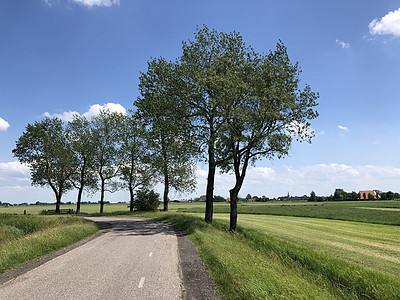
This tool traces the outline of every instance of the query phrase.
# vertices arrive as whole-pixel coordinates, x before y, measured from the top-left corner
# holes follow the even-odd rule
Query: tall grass
[[[80,218],[68,217],[40,216],[30,216],[0,215],[0,274],[10,270],[27,262],[77,242],[93,234],[98,231],[98,227],[93,223]]]

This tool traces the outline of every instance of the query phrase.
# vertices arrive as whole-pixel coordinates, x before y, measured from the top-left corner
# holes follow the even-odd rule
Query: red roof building
[[[368,200],[369,198],[369,194],[370,194],[375,198],[373,199],[377,199],[376,193],[373,191],[361,191],[359,192],[360,200]]]

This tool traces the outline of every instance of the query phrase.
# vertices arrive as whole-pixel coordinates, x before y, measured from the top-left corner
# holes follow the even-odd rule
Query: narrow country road
[[[182,299],[183,284],[179,263],[177,236],[169,225],[152,220],[133,218],[104,218],[100,217],[90,219],[111,224],[112,228],[108,232],[80,246],[39,266],[0,286],[0,299],[138,299],[142,300],[149,299]]]

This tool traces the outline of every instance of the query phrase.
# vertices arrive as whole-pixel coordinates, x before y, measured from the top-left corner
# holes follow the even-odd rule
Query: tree
[[[148,68],[147,72],[141,74],[139,88],[141,95],[134,104],[137,108],[137,113],[143,121],[146,127],[146,144],[150,153],[151,161],[150,163],[164,186],[163,198],[164,206],[164,211],[168,211],[169,196],[168,198],[170,187],[179,192],[193,191],[195,184],[193,157],[196,153],[191,135],[187,107],[179,100],[183,97],[181,88],[183,83],[181,79],[179,66],[162,58],[148,61]]]
[[[229,73],[224,67],[224,62],[231,53],[235,53],[235,48],[241,44],[241,36],[235,32],[231,33],[218,32],[215,30],[210,30],[205,26],[202,28],[197,28],[194,41],[183,42],[183,53],[179,61],[182,68],[187,90],[184,99],[190,110],[190,115],[193,121],[193,125],[196,130],[196,139],[203,150],[207,153],[206,158],[208,165],[208,171],[206,193],[206,200],[205,221],[212,224],[213,212],[213,194],[216,168],[220,163],[216,158],[217,153],[216,143],[221,130],[225,124],[224,111],[225,107],[222,103],[226,100],[220,96],[220,90],[224,88],[224,84],[229,84]]]
[[[119,174],[121,159],[119,154],[120,146],[119,136],[124,119],[123,114],[115,112],[111,112],[108,110],[101,110],[100,113],[92,118],[92,134],[95,145],[94,162],[94,167],[96,168],[96,172],[100,180],[100,214],[103,214],[104,204],[105,191],[114,192],[118,189],[118,183],[114,180],[118,173]]]
[[[97,184],[97,180],[94,168],[94,163],[95,145],[92,133],[90,121],[84,116],[74,115],[73,120],[68,123],[67,130],[67,137],[75,158],[77,165],[75,171],[71,176],[71,180],[74,186],[78,189],[76,214],[80,212],[80,208],[83,191],[85,189],[92,191],[96,189]]]
[[[144,137],[144,128],[141,120],[135,114],[129,117],[125,115],[122,128],[119,138],[121,142],[120,154],[121,158],[121,166],[120,170],[121,178],[130,194],[130,212],[133,212],[135,199],[134,194],[136,189],[141,187],[142,188],[152,185],[152,181],[154,180],[154,174],[149,161],[148,152]]]
[[[310,201],[315,202],[317,201],[315,192],[313,190],[310,195]]]
[[[315,101],[318,97],[307,84],[302,91],[299,86],[300,78],[300,69],[297,63],[292,65],[287,54],[287,50],[283,43],[279,41],[274,52],[270,51],[269,54],[258,54],[250,47],[246,47],[240,38],[238,43],[232,45],[232,49],[221,61],[220,68],[227,74],[223,78],[218,96],[225,107],[223,110],[225,122],[217,143],[222,160],[220,165],[223,172],[233,172],[235,177],[235,185],[230,191],[230,230],[235,232],[237,224],[237,208],[238,194],[243,184],[247,169],[250,163],[254,165],[257,159],[264,158],[281,158],[287,155],[294,138],[299,141],[311,141],[312,135],[309,120],[316,118],[318,114],[313,108],[317,105]]]
[[[157,210],[160,203],[159,198],[159,194],[154,192],[153,190],[143,189],[137,192],[136,196],[136,200],[134,203],[135,209],[139,211],[155,211]]]
[[[45,118],[44,120],[36,122],[32,125],[28,124],[25,130],[16,143],[16,147],[12,151],[15,157],[17,157],[21,163],[29,165],[31,173],[31,183],[35,186],[50,186],[54,193],[56,198],[56,213],[60,212],[61,199],[64,194],[73,188],[70,180],[72,175],[75,171],[76,165],[71,147],[66,138],[66,133],[63,121],[57,118]]]

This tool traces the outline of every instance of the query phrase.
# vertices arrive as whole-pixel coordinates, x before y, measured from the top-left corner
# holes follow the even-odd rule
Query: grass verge
[[[0,215],[0,274],[47,254],[77,242],[93,234],[98,231],[98,227],[93,223],[80,218],[73,217],[37,216],[20,216]]]
[[[180,228],[186,232],[199,250],[215,281],[218,291],[227,299],[391,299],[400,299],[400,282],[397,278],[377,272],[372,271],[330,256],[316,252],[311,249],[297,245],[268,236],[256,230],[239,227],[238,232],[233,234],[228,231],[228,222],[216,220],[212,226],[205,223],[198,217],[180,214],[157,214],[157,218],[168,222]]]

